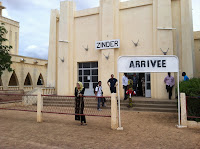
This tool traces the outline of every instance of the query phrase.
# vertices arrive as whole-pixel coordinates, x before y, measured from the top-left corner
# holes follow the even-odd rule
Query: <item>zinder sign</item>
[[[116,39],[112,40],[101,41],[97,41],[96,40],[95,47],[97,50],[104,49],[110,49],[119,48],[120,46],[120,40],[119,39]]]

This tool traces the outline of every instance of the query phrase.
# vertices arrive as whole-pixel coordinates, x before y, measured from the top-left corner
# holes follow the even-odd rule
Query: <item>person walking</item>
[[[124,100],[128,99],[127,98],[127,94],[126,93],[128,84],[128,80],[127,73],[124,73],[124,75],[122,79],[122,83],[124,91]]]
[[[189,78],[184,71],[183,73],[182,71],[182,76],[184,77],[184,81],[188,81],[189,79]]]
[[[75,96],[75,120],[77,120],[81,122],[81,125],[87,125],[86,123],[86,119],[84,114],[83,116],[84,106],[84,96],[83,98],[84,94],[85,88],[84,88],[82,83],[80,82],[78,82],[76,87],[75,88],[75,94],[74,92]]]
[[[101,85],[101,81],[99,81],[98,84],[95,89],[95,94],[98,100],[97,109],[97,110],[101,111],[103,109],[100,109],[100,104],[102,101],[102,106],[104,106],[103,95],[102,86]]]
[[[112,93],[116,93],[116,86],[118,85],[117,81],[118,81],[116,78],[115,79],[113,74],[111,74],[111,78],[107,81],[107,83],[110,88],[110,92]]]
[[[170,72],[168,72],[168,76],[165,77],[164,82],[166,85],[166,89],[168,93],[169,91],[169,100],[171,100],[172,93],[172,89],[175,84],[175,80],[173,76],[172,77]]]

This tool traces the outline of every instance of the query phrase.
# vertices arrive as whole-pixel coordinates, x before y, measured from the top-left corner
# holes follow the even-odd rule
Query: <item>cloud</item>
[[[193,11],[193,26],[194,24],[193,29],[195,31],[200,31],[200,10],[199,9],[200,5],[200,1],[198,0],[193,0],[192,3],[193,1],[192,5]]]
[[[20,22],[19,45],[19,54],[31,57],[34,57],[47,59],[48,55],[49,34],[50,20],[50,13],[51,9],[60,9],[60,1],[64,1],[62,0],[2,0],[2,4],[7,8],[3,11],[3,16],[10,18],[16,21]],[[80,10],[89,8],[98,7],[99,5],[99,0],[73,0],[76,2],[76,6],[77,10]],[[200,0],[193,0],[193,9],[194,18],[193,16],[194,24],[194,30],[200,30],[200,14],[199,12]],[[123,1],[128,1],[126,0],[120,0]]]
[[[7,9],[3,9],[2,12],[2,16],[6,17],[7,18],[12,19],[11,16],[9,16]]]
[[[38,58],[43,59],[47,59],[48,57],[48,50],[47,52],[48,46],[41,45],[37,46],[39,45],[29,45],[29,46],[24,49],[24,50],[20,52],[20,55],[24,55],[25,56]]]

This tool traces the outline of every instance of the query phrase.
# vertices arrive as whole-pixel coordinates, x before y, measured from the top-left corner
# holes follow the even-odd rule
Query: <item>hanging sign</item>
[[[120,56],[118,60],[118,72],[179,72],[179,61],[177,57],[175,56]]]
[[[95,47],[97,50],[104,49],[109,49],[120,48],[120,40],[119,39],[115,39],[113,40],[100,41],[96,41],[95,46]]]

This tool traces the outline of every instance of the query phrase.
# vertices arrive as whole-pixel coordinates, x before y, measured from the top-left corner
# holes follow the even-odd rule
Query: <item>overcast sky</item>
[[[49,35],[50,17],[50,13],[51,9],[59,9],[60,5],[60,0],[2,0],[3,6],[7,7],[6,8],[3,12],[3,16],[17,21],[20,22],[19,46],[19,55],[23,55],[26,56],[39,58],[46,59],[48,58],[48,53]],[[200,31],[200,0],[192,0],[193,4],[193,17],[194,31]],[[77,10],[80,10],[99,6],[99,0],[73,0],[77,2],[76,3]],[[126,0],[120,0],[123,1],[128,1]]]

